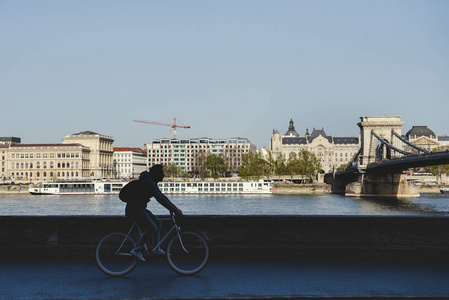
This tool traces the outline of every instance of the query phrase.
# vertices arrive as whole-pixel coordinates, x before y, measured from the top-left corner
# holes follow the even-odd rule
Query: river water
[[[449,194],[422,194],[420,198],[404,199],[360,198],[350,198],[339,195],[328,194],[318,195],[274,195],[169,195],[170,200],[181,209],[185,215],[332,215],[359,216],[363,215],[408,216],[449,216]],[[8,195],[0,195],[0,215],[35,215],[39,216],[48,215],[123,215],[125,203],[121,202],[116,195],[88,196]],[[158,215],[167,215],[167,210],[158,204],[153,198],[148,205],[149,209]]]

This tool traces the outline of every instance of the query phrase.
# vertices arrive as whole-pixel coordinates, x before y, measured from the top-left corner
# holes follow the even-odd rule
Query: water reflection
[[[420,198],[403,199],[389,198],[350,198],[339,195],[326,194],[324,195],[174,195],[169,198],[188,215],[349,215],[396,215],[449,216],[449,194],[422,194]],[[17,196],[0,196],[0,215],[123,215],[125,204],[119,200],[117,196],[112,195],[96,196],[46,196],[21,195]],[[149,203],[149,209],[156,214],[167,214],[167,211],[154,200]]]
[[[435,201],[437,201],[437,197],[436,199],[432,197],[432,201],[428,201],[424,195],[423,199],[418,198],[402,199],[385,197],[379,198],[362,197],[358,198],[363,204],[361,214],[373,214],[373,211],[381,210],[385,210],[393,213],[397,211],[401,211],[405,214],[418,215],[447,215],[448,213],[447,207],[441,207],[438,209],[435,205],[431,205]],[[446,199],[447,202],[449,199]]]

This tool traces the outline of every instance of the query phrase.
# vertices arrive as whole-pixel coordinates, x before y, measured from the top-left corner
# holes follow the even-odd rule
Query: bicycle
[[[209,257],[209,247],[205,238],[201,235],[195,232],[183,232],[177,223],[174,215],[171,214],[173,225],[169,231],[164,235],[158,244],[150,251],[145,243],[142,253],[147,257],[147,261],[151,262],[154,257],[153,250],[159,247],[170,237],[172,233],[176,233],[168,243],[166,250],[166,256],[169,266],[176,272],[183,275],[192,275],[198,273],[206,267]],[[95,253],[96,261],[97,265],[101,271],[110,276],[123,276],[131,272],[136,266],[139,260],[129,252],[136,246],[135,240],[130,236],[135,226],[141,236],[141,231],[138,225],[134,222],[127,234],[120,232],[114,232],[106,235],[98,242]]]

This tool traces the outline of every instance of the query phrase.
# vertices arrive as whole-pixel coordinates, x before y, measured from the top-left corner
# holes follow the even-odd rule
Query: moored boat
[[[40,183],[36,185],[30,185],[29,190],[30,194],[35,195],[101,195],[118,194],[123,186],[128,182],[124,181],[116,180],[98,179],[89,179],[85,180],[69,180],[45,183]]]
[[[218,181],[214,182],[198,181],[165,181],[158,183],[160,190],[165,194],[271,194],[273,185],[271,180],[259,180],[257,181]]]
[[[448,187],[444,187],[440,189],[440,192],[443,193],[449,193],[449,188]]]
[[[271,194],[273,185],[271,180],[259,180],[257,181],[225,181],[221,182],[193,181],[165,181],[158,183],[160,190],[165,194]],[[67,180],[62,181],[36,184],[29,187],[29,192],[34,195],[99,195],[118,194],[123,186],[127,184],[127,181],[111,180]]]

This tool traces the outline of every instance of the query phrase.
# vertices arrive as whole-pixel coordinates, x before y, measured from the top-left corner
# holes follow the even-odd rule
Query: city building
[[[140,148],[120,147],[114,147],[113,160],[116,177],[121,178],[130,179],[134,178],[138,178],[140,173],[146,170],[147,164],[147,155],[146,151]]]
[[[4,144],[0,144],[0,148],[1,168],[0,179],[4,179],[9,176],[7,170],[7,157],[8,153],[9,145]]]
[[[196,172],[202,165],[206,156],[210,154],[222,155],[229,167],[229,172],[236,172],[242,163],[242,155],[251,151],[256,152],[256,146],[250,143],[249,139],[236,137],[237,138],[219,139],[202,138],[190,139],[166,139],[154,140],[150,143],[146,145],[149,166],[156,164],[168,165],[175,164],[183,169],[187,173]]]
[[[6,177],[21,179],[26,178],[34,182],[39,181],[51,181],[60,178],[71,178],[88,177],[90,173],[89,165],[90,149],[79,144],[14,144],[9,146],[8,151],[8,167]]]
[[[288,130],[283,136],[277,130],[273,130],[270,143],[270,150],[273,155],[282,154],[287,160],[291,152],[299,153],[303,149],[311,152],[317,156],[320,159],[322,170],[327,173],[337,169],[341,166],[348,164],[360,149],[360,140],[359,136],[353,137],[340,137],[328,136],[323,129],[314,129],[310,135],[307,128],[306,130],[305,136],[300,136],[295,129],[293,120],[290,120]]]
[[[27,178],[34,182],[46,181],[50,181],[63,178],[104,177],[115,177],[113,166],[113,138],[89,131],[76,134],[64,136],[62,144],[20,144],[20,138],[4,138],[0,146],[2,168],[1,177],[5,179],[8,178],[18,179]]]
[[[412,143],[420,147],[431,151],[435,149],[441,151],[449,150],[449,136],[438,136],[430,129],[426,126],[413,126],[406,134],[406,138]],[[415,150],[410,147],[407,147],[406,151],[414,152]]]
[[[17,137],[0,137],[0,144],[7,144],[9,145],[14,144],[21,143],[21,139]]]
[[[89,131],[85,131],[79,133],[63,136],[63,144],[80,144],[90,149],[90,155],[89,159],[90,163],[89,168],[91,177],[105,177],[110,178],[115,176],[113,168],[113,145],[114,139],[111,137],[99,134],[95,132]]]

